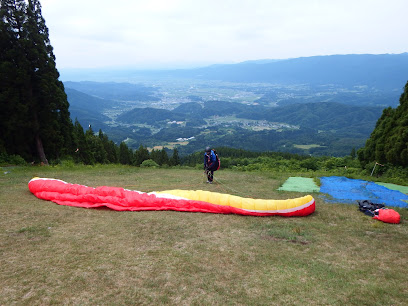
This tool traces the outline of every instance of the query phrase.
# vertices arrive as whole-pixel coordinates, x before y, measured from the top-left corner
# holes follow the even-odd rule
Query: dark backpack
[[[369,216],[374,217],[375,213],[376,210],[379,209],[383,208],[386,206],[382,204],[372,203],[371,201],[367,200],[362,200],[364,201],[357,201],[359,205],[359,210],[365,214]]]
[[[218,164],[218,166],[216,170],[219,170],[220,169],[220,165],[221,163],[218,155],[215,149],[211,149],[215,155],[216,156],[216,160]]]

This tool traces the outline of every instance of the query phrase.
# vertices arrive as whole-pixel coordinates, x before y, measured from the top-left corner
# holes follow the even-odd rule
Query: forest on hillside
[[[365,165],[370,162],[375,161],[381,163],[396,165],[403,167],[408,167],[408,81],[400,98],[398,107],[394,109],[390,107],[385,109],[377,122],[375,127],[364,147],[359,150],[358,155],[360,161]]]

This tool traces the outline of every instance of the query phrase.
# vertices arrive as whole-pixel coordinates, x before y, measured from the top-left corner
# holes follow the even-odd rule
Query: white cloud
[[[115,66],[144,67],[158,63],[165,64],[237,62],[245,60],[265,58],[284,58],[325,54],[364,53],[398,53],[408,51],[407,41],[400,35],[408,26],[408,19],[404,16],[408,9],[407,0],[344,0],[340,1],[308,0],[234,0],[208,0],[204,1],[188,0],[118,0],[114,2],[103,0],[42,0],[43,15],[50,30],[50,36],[59,67],[100,67]]]

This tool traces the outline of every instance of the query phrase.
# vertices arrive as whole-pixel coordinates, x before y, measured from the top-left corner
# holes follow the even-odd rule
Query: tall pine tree
[[[0,150],[5,153],[12,154],[18,154],[27,159],[31,158],[31,149],[26,140],[27,134],[31,132],[29,126],[29,110],[25,88],[28,79],[25,67],[25,53],[21,43],[25,36],[24,26],[26,22],[26,3],[22,0],[0,0],[0,45],[1,49],[0,56],[0,135]]]
[[[1,45],[7,52],[0,57],[1,72],[0,79],[0,107],[6,110],[0,119],[6,118],[5,122],[0,126],[4,135],[0,144],[8,154],[18,154],[26,158],[35,158],[46,164],[49,162],[47,158],[56,158],[66,155],[72,155],[74,150],[72,137],[73,131],[73,125],[70,119],[68,110],[69,106],[62,82],[59,79],[59,74],[56,68],[55,57],[49,39],[48,29],[42,16],[40,2],[36,0],[21,1],[23,0],[0,0],[1,22]]]

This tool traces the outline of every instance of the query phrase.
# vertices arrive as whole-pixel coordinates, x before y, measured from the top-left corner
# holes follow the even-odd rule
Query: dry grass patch
[[[286,198],[301,196],[297,193],[276,191],[282,181],[268,174],[219,171],[217,177],[219,184],[209,185],[204,183],[202,173],[197,170],[173,169],[145,169],[116,166],[97,166],[93,167],[53,168],[25,168],[0,177],[0,304],[242,304],[273,304],[277,305],[332,304],[370,305],[381,304],[404,305],[408,298],[407,283],[408,254],[407,209],[399,209],[403,220],[399,225],[382,224],[358,212],[356,207],[338,204],[326,204],[315,194],[317,206],[315,214],[304,218],[254,217],[166,211],[162,212],[117,212],[106,209],[86,209],[61,206],[35,198],[28,190],[27,183],[32,176],[51,177],[95,187],[102,185],[117,186],[145,191],[181,188],[210,190],[263,198]]]

